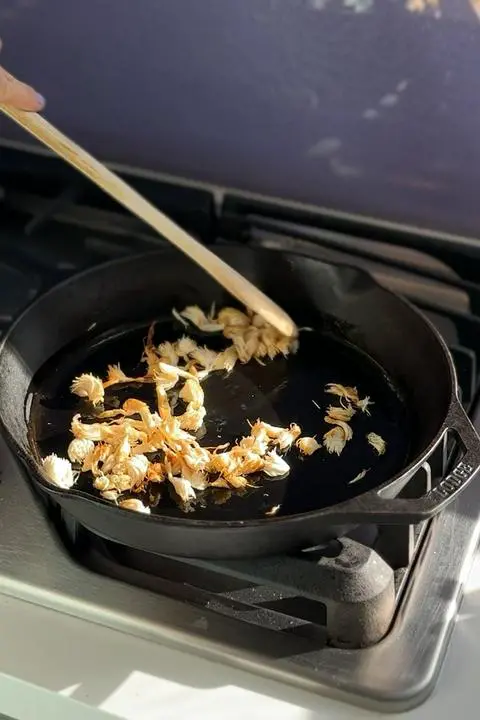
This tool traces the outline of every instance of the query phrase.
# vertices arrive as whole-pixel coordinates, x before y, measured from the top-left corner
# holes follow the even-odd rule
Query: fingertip
[[[16,83],[9,97],[6,98],[6,102],[19,109],[30,112],[39,112],[43,110],[45,106],[45,101],[44,97],[29,86],[22,83]]]
[[[38,107],[37,106],[37,111],[41,111],[45,108],[46,102],[45,98],[39,93],[35,92],[35,96]]]

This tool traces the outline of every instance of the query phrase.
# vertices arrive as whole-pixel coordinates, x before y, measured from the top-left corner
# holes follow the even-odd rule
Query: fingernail
[[[39,104],[39,110],[43,110],[46,104],[45,98],[40,94],[38,93],[36,93],[36,98]]]

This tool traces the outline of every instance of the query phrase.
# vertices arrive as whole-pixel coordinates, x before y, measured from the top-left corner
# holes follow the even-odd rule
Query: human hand
[[[13,77],[7,71],[0,67],[0,103],[7,105],[16,109],[28,111],[41,111],[45,104],[45,100],[34,89]]]

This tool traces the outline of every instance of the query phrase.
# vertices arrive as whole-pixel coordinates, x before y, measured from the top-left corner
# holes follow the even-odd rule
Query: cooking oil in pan
[[[371,414],[357,412],[350,424],[354,434],[339,457],[322,448],[310,456],[304,457],[293,447],[285,457],[291,469],[287,477],[272,479],[259,475],[251,478],[253,486],[240,494],[220,489],[203,492],[187,517],[207,520],[237,520],[302,513],[335,504],[381,484],[406,465],[409,451],[408,419],[404,403],[386,374],[367,354],[333,335],[302,332],[298,353],[287,358],[278,358],[263,366],[253,361],[246,365],[238,364],[232,374],[213,373],[204,381],[206,420],[197,437],[204,446],[217,446],[249,434],[248,421],[253,422],[258,418],[274,425],[285,427],[294,422],[301,426],[303,435],[316,436],[319,442],[330,427],[324,421],[325,410],[330,404],[339,405],[339,398],[324,392],[328,382],[357,387],[360,397],[369,396],[374,404],[370,407]],[[30,428],[36,453],[42,456],[54,452],[63,457],[72,436],[69,429],[73,414],[80,412],[84,418],[94,419],[91,406],[69,392],[71,379],[85,371],[105,377],[107,365],[120,363],[123,371],[132,376],[144,374],[145,368],[139,361],[148,328],[139,326],[119,329],[87,342],[81,339],[52,358],[35,376],[31,389],[33,400],[30,416]],[[110,387],[106,392],[105,408],[119,407],[126,398],[134,396],[147,402],[155,409],[154,386],[143,385]],[[174,516],[183,516],[167,483],[155,487],[157,494],[144,497],[152,506],[152,513]],[[169,320],[156,323],[155,342],[177,339],[183,332]],[[370,431],[379,435],[386,441],[386,453],[380,457],[365,438]],[[201,342],[219,351],[224,345],[224,338],[202,336]],[[82,475],[77,486],[79,490],[95,493],[91,488],[91,478]],[[177,403],[175,414],[183,412],[182,403],[172,391],[171,400]]]

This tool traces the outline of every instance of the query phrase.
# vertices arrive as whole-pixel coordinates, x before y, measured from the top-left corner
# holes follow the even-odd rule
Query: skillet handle
[[[457,435],[463,448],[463,453],[461,459],[457,460],[452,470],[423,496],[415,499],[405,498],[385,498],[375,491],[364,496],[365,506],[362,502],[362,510],[367,517],[363,521],[398,524],[413,524],[427,520],[442,510],[470,483],[480,470],[480,438],[460,402],[455,398],[450,408],[445,424],[445,432],[454,431]]]

